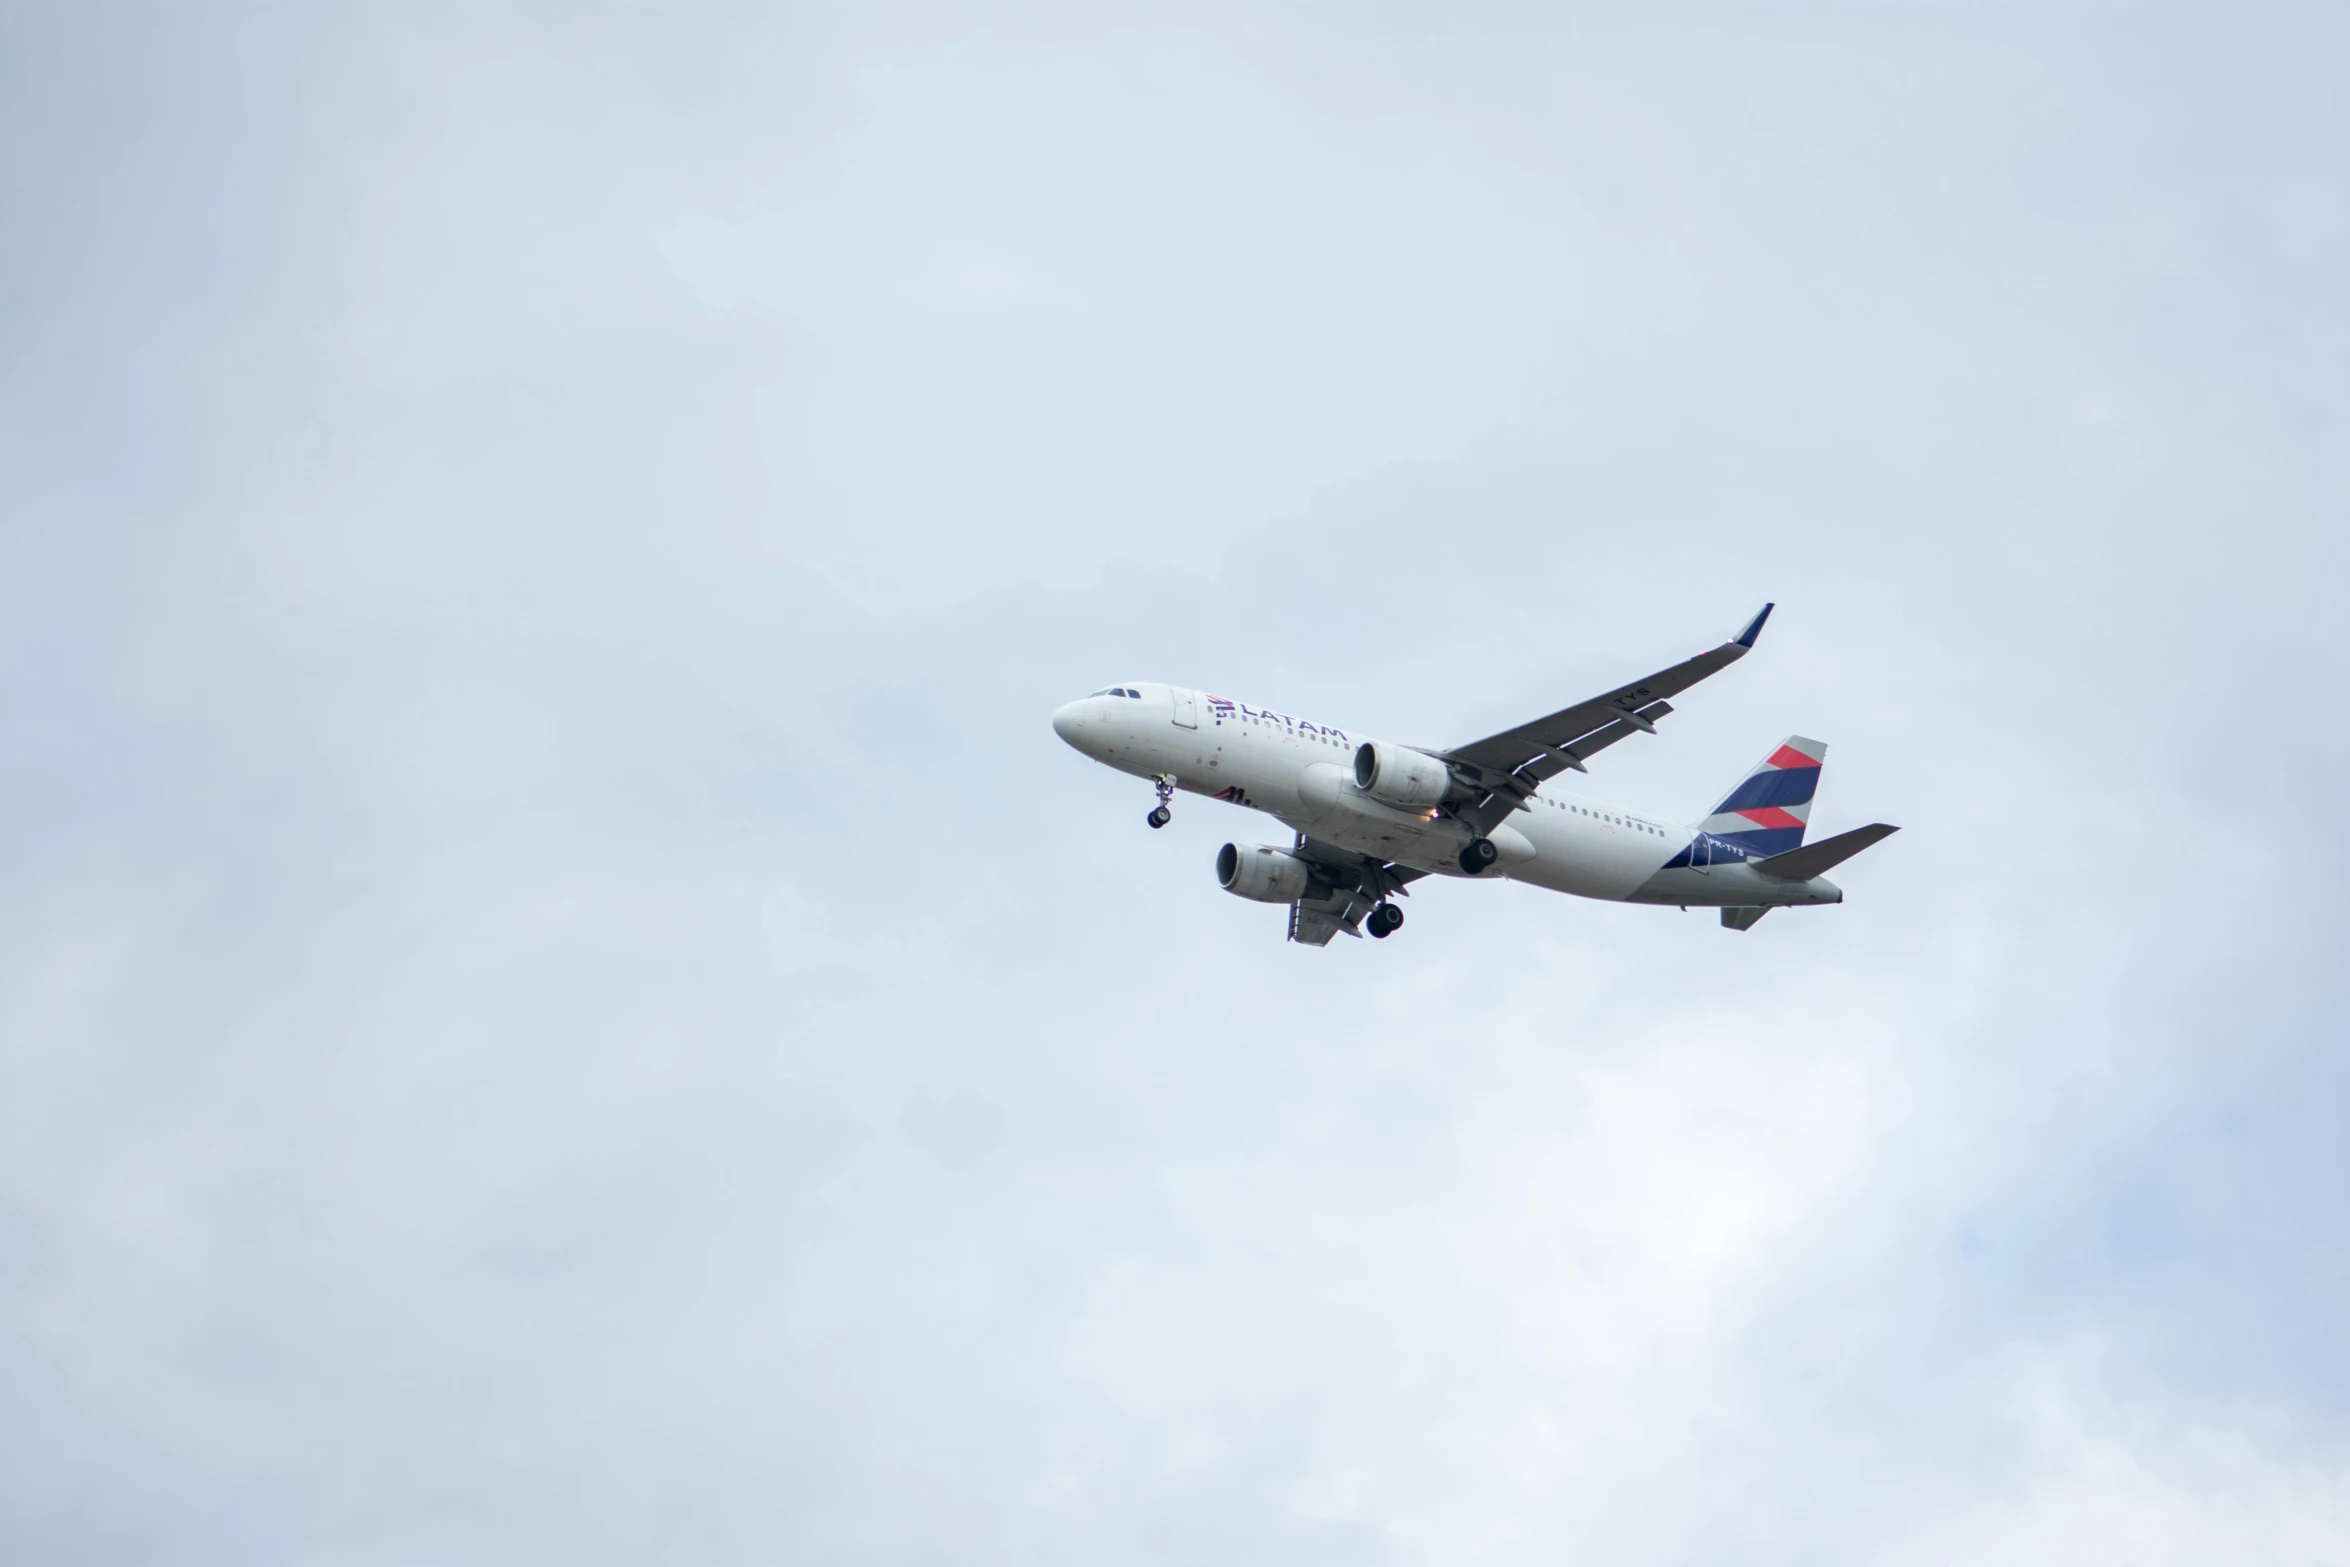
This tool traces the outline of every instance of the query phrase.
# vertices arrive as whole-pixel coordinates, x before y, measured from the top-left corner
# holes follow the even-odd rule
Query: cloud
[[[1972,10],[1801,19],[1192,17],[499,10],[12,18],[0,172],[10,213],[1,663],[0,1034],[0,1555],[82,1561],[2054,1560],[2115,1539],[2151,1561],[2342,1556],[2343,1398],[2337,843],[2309,819],[2339,776],[2343,216],[2331,22],[2012,20]],[[1483,733],[1699,647],[1779,600],[1765,644],[1592,781],[1631,804],[1689,814],[1791,729],[1833,742],[1818,824],[1906,827],[1847,876],[1851,902],[1729,934],[1698,915],[1427,887],[1398,939],[1305,953],[1208,875],[1217,843],[1282,829],[1202,801],[1146,834],[1147,791],[1068,753],[1046,715],[1109,679],[1182,678],[1422,743]]]

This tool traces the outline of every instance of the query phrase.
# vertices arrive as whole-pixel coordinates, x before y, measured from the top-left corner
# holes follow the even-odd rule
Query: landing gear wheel
[[[1171,819],[1169,803],[1176,788],[1176,780],[1173,774],[1153,775],[1152,781],[1159,803],[1146,817],[1149,826],[1155,829],[1164,827]]]
[[[1390,903],[1383,903],[1373,910],[1367,922],[1368,934],[1377,939],[1384,939],[1401,927],[1404,917],[1401,909]]]
[[[1160,805],[1149,812],[1145,819],[1152,829],[1164,828],[1171,819],[1171,813],[1165,805]]]
[[[1478,837],[1470,842],[1459,854],[1458,863],[1463,872],[1473,876],[1491,868],[1500,858],[1499,848],[1487,837]]]

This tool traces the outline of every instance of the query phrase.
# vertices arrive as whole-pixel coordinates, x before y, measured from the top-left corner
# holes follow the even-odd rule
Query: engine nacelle
[[[1357,787],[1381,802],[1405,809],[1417,809],[1439,804],[1453,785],[1450,770],[1444,762],[1419,751],[1380,742],[1364,742],[1354,755],[1354,776]]]
[[[1268,903],[1295,903],[1311,892],[1311,875],[1307,863],[1290,854],[1267,846],[1245,846],[1227,842],[1218,852],[1216,867],[1220,886],[1237,896]]]

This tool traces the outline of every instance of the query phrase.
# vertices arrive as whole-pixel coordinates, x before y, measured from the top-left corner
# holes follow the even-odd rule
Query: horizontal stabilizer
[[[1768,906],[1729,906],[1720,909],[1720,923],[1725,928],[1741,931],[1749,929],[1770,911]]]
[[[1863,827],[1753,862],[1753,868],[1761,873],[1792,881],[1807,881],[1821,875],[1899,830],[1896,826],[1879,823]]]

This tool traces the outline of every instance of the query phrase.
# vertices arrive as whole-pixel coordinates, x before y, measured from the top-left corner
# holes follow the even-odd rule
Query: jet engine
[[[1439,804],[1453,784],[1447,764],[1420,751],[1380,742],[1366,742],[1358,748],[1353,762],[1356,787],[1383,803],[1406,809],[1417,809]]]
[[[1245,846],[1227,842],[1218,852],[1216,867],[1220,886],[1237,896],[1268,903],[1295,903],[1311,892],[1311,874],[1306,862],[1288,853],[1266,846]]]

